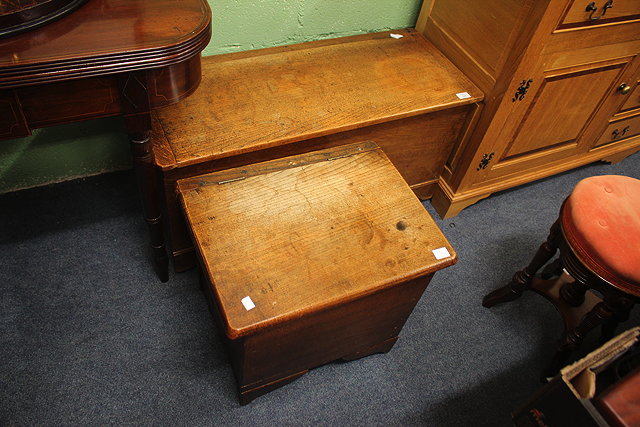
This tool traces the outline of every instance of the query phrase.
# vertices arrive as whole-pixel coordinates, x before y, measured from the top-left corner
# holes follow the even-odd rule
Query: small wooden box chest
[[[390,349],[434,272],[456,263],[456,254],[420,202],[380,148],[373,142],[344,146],[266,162],[178,181],[178,191],[202,267],[204,288],[229,343],[242,404],[294,379],[312,368],[339,359],[353,359]]]

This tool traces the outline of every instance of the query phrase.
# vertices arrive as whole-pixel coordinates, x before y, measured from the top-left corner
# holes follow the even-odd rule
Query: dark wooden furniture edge
[[[0,15],[0,38],[7,37],[39,27],[60,18],[81,6],[88,0],[51,0],[38,3],[29,7],[23,8],[16,7],[13,12],[6,13]]]

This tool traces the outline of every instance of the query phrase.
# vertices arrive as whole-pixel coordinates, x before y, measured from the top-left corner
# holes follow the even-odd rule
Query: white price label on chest
[[[241,301],[246,310],[248,311],[256,307],[255,306],[255,305],[251,298],[249,296],[245,296]]]
[[[463,93],[457,93],[456,96],[460,99],[466,99],[471,97],[471,95],[470,94],[466,92],[461,92]]]

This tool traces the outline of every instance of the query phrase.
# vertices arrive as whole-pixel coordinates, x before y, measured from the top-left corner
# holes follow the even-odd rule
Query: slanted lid
[[[204,270],[212,283],[228,336],[233,339],[264,327],[297,317],[432,273],[456,262],[456,254],[428,213],[379,147],[371,142],[329,149],[186,179],[178,181],[178,189]]]

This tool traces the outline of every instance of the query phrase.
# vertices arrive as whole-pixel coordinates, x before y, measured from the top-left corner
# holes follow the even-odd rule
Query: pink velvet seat
[[[605,175],[588,178],[578,183],[566,201],[562,211],[562,228],[567,240],[577,256],[587,268],[620,290],[640,297],[640,231],[640,180],[624,176]]]
[[[540,247],[527,267],[515,273],[511,281],[507,285],[495,290],[484,297],[483,306],[488,307],[520,298],[524,290],[533,290],[553,303],[563,317],[565,330],[556,350],[555,356],[542,374],[543,379],[555,374],[566,362],[569,356],[582,342],[586,333],[598,326],[602,326],[602,340],[613,337],[617,324],[628,319],[631,308],[640,301],[640,180],[624,176],[607,176],[590,177],[579,182],[565,201],[547,239]],[[542,275],[559,276],[554,280],[543,280],[535,276],[539,269],[552,258],[559,248],[559,258],[545,268]],[[564,270],[568,275],[559,275]]]

